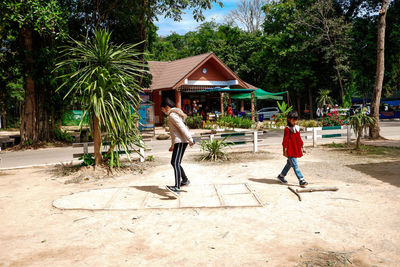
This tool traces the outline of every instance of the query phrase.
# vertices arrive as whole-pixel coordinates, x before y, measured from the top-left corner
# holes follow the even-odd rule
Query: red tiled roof
[[[245,85],[251,89],[259,89],[252,85],[242,81],[235,73],[231,70],[217,57],[211,52],[199,55],[185,58],[173,61],[164,62],[158,61],[148,61],[149,69],[152,75],[152,83],[147,90],[168,89],[175,87],[178,83],[182,83],[182,80],[190,73],[196,69],[199,65],[207,60],[212,57],[216,58],[224,67],[226,69],[239,79],[240,83]]]
[[[172,88],[175,85],[209,56],[213,53],[206,53],[199,55],[185,58],[173,61],[168,62],[152,61],[148,61],[150,71],[153,77],[152,79],[152,83],[149,89],[151,90]]]

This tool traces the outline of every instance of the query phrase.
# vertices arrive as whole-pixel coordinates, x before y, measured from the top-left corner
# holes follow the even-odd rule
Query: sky
[[[192,12],[190,10],[186,10],[184,15],[182,16],[182,20],[177,22],[170,19],[165,19],[162,15],[158,19],[159,21],[154,24],[160,29],[156,32],[161,36],[166,36],[174,32],[180,34],[184,34],[189,31],[193,31],[203,22],[196,22],[193,18]],[[222,23],[226,20],[224,17],[232,10],[236,8],[236,5],[241,1],[237,0],[222,0],[224,7],[220,8],[218,4],[213,5],[212,9],[203,11],[203,13],[205,16],[205,21],[209,21],[213,20],[218,23]]]

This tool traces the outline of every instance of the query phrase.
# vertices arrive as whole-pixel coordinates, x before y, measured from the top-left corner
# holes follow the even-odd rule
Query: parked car
[[[279,111],[278,107],[268,107],[260,109],[257,113],[258,117],[261,113],[264,117],[264,119],[272,120],[274,115],[275,114],[279,113]]]

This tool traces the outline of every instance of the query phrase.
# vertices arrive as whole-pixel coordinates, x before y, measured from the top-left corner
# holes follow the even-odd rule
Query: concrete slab
[[[164,188],[157,186],[135,186],[116,188],[107,188],[95,189],[84,192],[80,192],[65,196],[53,201],[53,206],[60,209],[67,210],[127,210],[150,209],[165,209],[188,208],[210,208],[243,207],[258,207],[262,206],[255,192],[250,188],[248,184],[209,184],[207,185],[195,185],[182,189],[180,196],[176,198]]]

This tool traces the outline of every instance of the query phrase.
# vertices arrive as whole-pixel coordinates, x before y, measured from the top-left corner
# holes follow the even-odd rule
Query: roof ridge
[[[197,55],[192,56],[179,59],[178,59],[171,61],[163,61],[169,63],[180,61],[183,60],[191,59],[195,57],[205,56],[206,55],[208,56],[214,52],[208,52],[206,53],[205,53]]]

